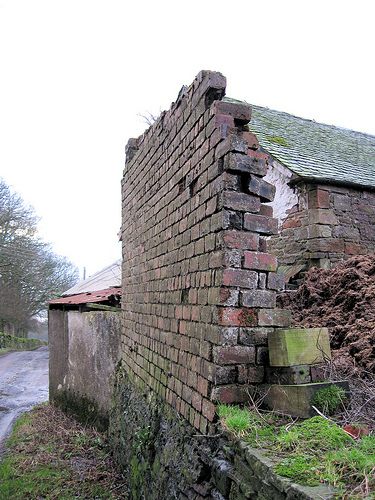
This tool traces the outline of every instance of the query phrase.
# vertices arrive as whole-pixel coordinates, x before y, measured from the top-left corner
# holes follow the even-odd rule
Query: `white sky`
[[[146,126],[139,114],[154,113],[169,107],[183,84],[190,84],[201,68],[221,71],[228,79],[227,95],[253,103],[324,122],[375,134],[374,77],[374,33],[375,3],[371,0],[254,0],[225,2],[217,0],[164,1],[98,0],[0,0],[0,176],[30,204],[41,218],[40,231],[43,238],[53,244],[54,250],[91,274],[120,257],[121,250],[117,238],[120,222],[120,183],[124,161],[124,148],[128,138],[138,136]]]

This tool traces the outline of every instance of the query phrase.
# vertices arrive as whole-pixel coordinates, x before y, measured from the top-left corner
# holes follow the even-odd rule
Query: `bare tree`
[[[50,246],[39,239],[37,232],[37,224],[38,220],[32,208],[27,206],[19,195],[12,193],[8,186],[0,178],[0,330],[5,329],[14,333],[25,330],[30,319],[45,309],[50,299],[73,285],[77,281],[78,271],[67,259],[54,254]]]

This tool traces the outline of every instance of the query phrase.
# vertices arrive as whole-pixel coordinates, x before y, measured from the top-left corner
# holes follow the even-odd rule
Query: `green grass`
[[[3,354],[12,350],[32,350],[47,344],[46,342],[36,339],[32,339],[17,337],[11,335],[5,334],[0,332],[0,354]]]
[[[22,500],[26,499],[57,499],[70,500],[78,498],[107,499],[127,499],[127,491],[120,476],[111,461],[104,437],[95,430],[84,427],[52,406],[45,404],[38,407],[18,419],[7,442],[5,458],[0,462],[0,499]]]
[[[274,469],[277,473],[303,485],[314,486],[323,483],[329,484],[337,488],[343,498],[364,498],[364,493],[369,489],[375,492],[375,436],[369,435],[356,442],[337,425],[331,421],[318,416],[297,423],[285,425],[278,416],[271,413],[260,414],[249,410],[227,405],[218,405],[218,414],[224,427],[229,431],[252,446],[268,450],[279,460]]]
[[[345,391],[340,387],[336,385],[332,385],[321,389],[316,392],[311,403],[315,406],[325,414],[332,415],[337,411],[340,406],[344,403],[347,398]]]

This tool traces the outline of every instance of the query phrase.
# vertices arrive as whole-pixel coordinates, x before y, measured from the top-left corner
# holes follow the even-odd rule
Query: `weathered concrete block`
[[[266,366],[266,379],[268,383],[273,384],[304,384],[312,382],[310,370],[310,365],[296,365],[298,366],[286,367],[276,367]]]
[[[326,328],[318,328],[302,329],[292,328],[290,329],[277,330],[269,334],[268,339],[271,366],[292,366],[297,365],[321,363],[331,358],[328,329]]]
[[[308,418],[317,414],[312,407],[312,401],[315,394],[318,390],[334,385],[341,387],[349,397],[349,386],[347,381],[339,381],[337,382],[311,383],[307,384],[289,385],[271,385],[267,387],[266,395],[263,402],[266,407],[271,410],[281,412],[295,417]]]

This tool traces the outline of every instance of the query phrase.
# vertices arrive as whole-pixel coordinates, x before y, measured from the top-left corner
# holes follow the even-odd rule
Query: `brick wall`
[[[262,179],[267,169],[267,156],[259,151],[256,137],[248,131],[247,125],[252,115],[249,105],[223,102],[226,82],[222,74],[202,71],[188,88],[183,88],[176,102],[140,138],[129,140],[122,186],[123,214],[122,238],[123,244],[123,360],[132,382],[142,382],[164,399],[202,433],[215,416],[215,401],[240,402],[247,398],[246,385],[262,382],[267,355],[267,333],[275,326],[288,326],[289,312],[275,309],[275,292],[283,286],[276,271],[277,263],[275,257],[267,253],[265,237],[276,232],[277,224],[269,207],[262,204],[273,199],[274,187]]]
[[[295,188],[298,196],[298,201],[280,224],[280,234],[272,237],[268,247],[278,256],[280,263],[285,264],[293,264],[297,262],[306,262],[308,268],[313,265],[328,268],[335,262],[359,254],[373,253],[375,249],[375,193],[358,188],[329,185],[317,185],[302,183]]]

